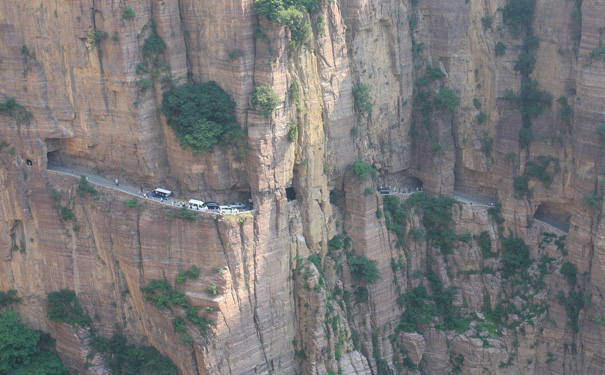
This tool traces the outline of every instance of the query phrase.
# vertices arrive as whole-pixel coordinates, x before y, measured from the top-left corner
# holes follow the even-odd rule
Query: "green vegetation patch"
[[[14,98],[8,98],[5,103],[0,103],[0,113],[3,113],[15,119],[29,121],[33,117],[32,113],[26,110],[22,105],[18,104]]]
[[[88,181],[84,175],[80,175],[80,179],[78,182],[78,194],[82,195],[87,193],[93,196],[96,196],[98,192],[96,190],[93,186],[88,183]]]
[[[564,121],[569,119],[573,115],[573,111],[571,107],[569,106],[568,101],[566,97],[560,97],[557,101],[560,105],[560,107],[557,113],[558,113],[559,118]]]
[[[64,289],[58,291],[49,293],[48,298],[47,315],[50,321],[60,322],[69,324],[73,326],[77,325],[81,327],[87,327],[91,326],[92,321],[82,308],[74,291]]]
[[[508,26],[514,36],[518,36],[521,31],[529,29],[533,21],[536,0],[509,0],[502,11],[504,24]]]
[[[579,317],[580,311],[584,308],[585,304],[583,292],[579,291],[571,290],[567,296],[565,295],[563,291],[558,291],[557,298],[560,304],[561,304],[565,307],[568,318],[567,326],[574,332],[579,332]]]
[[[459,106],[460,100],[456,94],[450,89],[445,86],[441,86],[439,92],[434,98],[433,103],[436,109],[442,111],[448,111],[454,113],[455,109]]]
[[[182,147],[186,149],[190,147],[194,154],[200,154],[212,151],[215,145],[225,147],[234,145],[243,134],[235,116],[235,104],[229,95],[213,81],[201,83],[189,83],[176,87],[169,91],[164,92],[162,103],[162,112],[166,118],[167,122],[173,129]]]
[[[297,140],[298,134],[298,126],[295,124],[291,122],[289,122],[288,125],[288,141],[291,143],[295,142]]]
[[[167,216],[171,218],[176,218],[191,221],[196,221],[197,219],[197,214],[193,211],[189,210],[185,207],[181,207],[180,209],[176,210],[170,210],[167,215]]]
[[[124,336],[120,334],[115,334],[108,340],[101,336],[95,336],[91,343],[94,352],[100,353],[104,360],[107,367],[113,375],[176,375],[179,373],[178,369],[170,359],[161,355],[154,347],[142,346],[128,345]]]
[[[252,107],[265,117],[271,117],[274,111],[277,107],[280,102],[279,96],[275,92],[270,85],[266,84],[254,87],[254,91],[252,95],[251,100]]]
[[[148,58],[156,55],[165,51],[166,45],[163,39],[156,33],[154,29],[150,35],[145,39],[144,44],[142,48],[143,57]]]
[[[504,55],[506,51],[506,46],[504,43],[500,42],[498,42],[495,47],[495,53],[496,57],[499,57]]]
[[[406,220],[411,211],[415,207],[420,209],[423,215],[423,223],[426,230],[426,238],[433,247],[441,249],[442,253],[446,254],[451,252],[455,243],[458,238],[453,228],[455,224],[453,217],[452,208],[457,202],[452,198],[442,196],[434,197],[428,197],[424,191],[412,194],[405,202],[400,202],[396,197],[390,196],[384,196],[384,206],[386,214],[386,221],[387,229],[396,234],[397,240],[397,246],[401,247],[405,242],[405,236]]]
[[[526,272],[531,263],[529,247],[521,238],[515,237],[511,234],[507,237],[503,237],[502,240],[503,249],[502,260],[503,265],[502,270],[504,277],[509,277],[517,274],[521,274]]]
[[[291,31],[292,39],[297,43],[301,43],[307,40],[311,33],[311,27],[307,21],[308,13],[313,13],[319,11],[320,7],[318,0],[255,0],[254,4],[256,12],[261,15],[274,22],[286,27]]]
[[[553,176],[560,172],[559,159],[551,157],[546,157],[541,155],[532,160],[528,161],[525,166],[525,170],[524,174],[527,176],[539,179],[547,189],[552,184]],[[552,174],[547,171],[551,162],[555,165],[554,166]]]
[[[122,18],[125,20],[131,20],[135,18],[136,17],[136,13],[135,12],[131,7],[127,6],[125,6],[122,14]]]
[[[371,116],[372,110],[373,105],[371,97],[371,86],[363,83],[359,83],[358,85],[353,86],[354,108],[358,111],[362,113],[364,112]]]
[[[377,176],[377,171],[373,168],[366,162],[358,158],[351,167],[351,170],[356,177],[360,181],[366,181],[368,173],[374,181]]]
[[[22,323],[17,313],[11,310],[0,311],[0,374],[23,375],[69,375],[69,371],[61,362],[56,353],[47,349],[54,346],[50,336],[39,331],[32,330]]]
[[[380,272],[377,267],[378,261],[376,260],[369,259],[363,255],[356,256],[352,255],[348,257],[348,260],[351,274],[356,280],[363,281],[369,285],[374,284],[380,277]]]
[[[19,293],[15,290],[10,289],[6,292],[1,292],[0,290],[0,308],[5,307],[11,304],[19,302],[22,299],[16,295]]]
[[[165,280],[151,280],[142,290],[146,300],[155,304],[158,309],[167,308],[171,309],[175,306],[181,307],[185,313],[185,318],[192,324],[197,327],[201,335],[205,338],[207,331],[207,329],[211,327],[211,322],[204,316],[201,317],[198,315],[199,307],[192,306],[188,298],[183,293],[176,290]]]

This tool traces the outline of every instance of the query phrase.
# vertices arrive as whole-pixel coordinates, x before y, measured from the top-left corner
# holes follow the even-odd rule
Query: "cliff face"
[[[0,4],[0,99],[15,98],[33,117],[0,113],[0,183],[1,251],[0,290],[16,289],[24,300],[16,307],[27,324],[52,333],[62,360],[77,373],[103,373],[102,360],[85,370],[88,347],[84,333],[46,319],[46,294],[59,289],[73,289],[104,337],[121,330],[130,342],[153,346],[176,363],[183,374],[330,374],[447,373],[599,373],[605,364],[602,352],[605,267],[602,203],[605,151],[596,127],[604,121],[605,63],[595,51],[604,44],[605,1],[536,1],[531,27],[539,41],[532,73],[524,78],[515,67],[526,43],[504,23],[502,11],[512,0],[427,1],[367,0],[320,1],[321,10],[308,16],[313,35],[302,47],[289,47],[290,31],[255,14],[253,0],[214,1],[168,0],[144,2],[36,0]],[[235,100],[237,120],[246,129],[245,146],[198,155],[182,148],[159,110],[163,90],[186,81],[215,80]],[[123,203],[132,197],[99,186],[99,197],[78,194],[75,179],[46,169],[55,164],[136,184],[167,186],[182,196],[227,201],[251,194],[256,211],[233,218],[204,215],[192,222],[172,217],[171,210],[150,201],[135,209]],[[489,206],[464,204],[451,207],[457,239],[451,252],[440,252],[429,235],[430,227],[418,206],[406,211],[405,245],[397,237],[388,203],[374,193],[376,186],[420,187],[432,195],[462,193],[503,205],[500,214],[488,214]],[[193,325],[186,328],[194,343],[184,345],[172,322],[183,311],[160,309],[146,301],[140,289],[153,279],[173,279],[193,264],[201,269],[199,278],[177,286],[213,325],[204,338]],[[422,329],[401,329],[402,316],[411,309],[406,294],[423,285],[435,299],[438,285],[438,279],[466,327],[444,327],[444,316],[421,323]],[[508,233],[529,245],[531,286],[522,290],[501,271]],[[520,96],[529,78],[554,101],[531,119],[532,140],[526,145],[519,144],[526,104],[509,96]],[[270,119],[249,108],[254,85],[269,84],[281,100]],[[381,277],[372,283],[357,276],[354,260],[359,256],[374,260]],[[353,89],[361,83],[371,86],[372,113],[356,110]],[[145,40],[154,32],[165,41],[166,49],[151,61],[142,53]],[[377,181],[359,179],[349,168],[359,157],[378,171]],[[436,95],[447,86],[460,100],[455,110],[439,110]],[[577,266],[577,282],[570,283],[560,270],[567,261]],[[61,205],[73,210],[76,221],[64,221],[59,212]],[[133,20],[121,17],[126,4],[137,14]],[[288,141],[290,123],[298,127],[297,140]],[[495,323],[491,311],[504,311],[506,317]],[[286,187],[296,191],[296,200],[287,201]],[[572,113],[562,114],[564,96]],[[205,292],[210,284],[217,286],[217,295]],[[331,238],[345,239],[339,248]]]

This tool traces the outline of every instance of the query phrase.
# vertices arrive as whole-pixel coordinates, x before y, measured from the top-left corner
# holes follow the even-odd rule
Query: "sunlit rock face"
[[[99,333],[107,338],[119,330],[132,344],[153,346],[175,363],[183,374],[317,374],[460,373],[581,374],[602,372],[604,258],[603,203],[605,149],[602,125],[605,121],[604,1],[537,1],[527,27],[511,30],[510,0],[478,1],[325,0],[305,18],[311,33],[303,43],[292,43],[292,31],[255,13],[254,1],[158,0],[147,2],[33,0],[0,4],[0,104],[12,98],[27,111],[0,111],[0,253],[0,291],[15,289],[23,301],[13,306],[29,326],[52,333],[60,359],[75,373],[102,374],[109,372],[98,357],[87,366],[90,347],[84,330],[47,320],[47,293],[63,289],[74,290]],[[162,94],[173,85],[214,80],[233,98],[237,120],[246,131],[239,145],[199,155],[183,148],[161,112]],[[133,197],[101,185],[96,196],[78,192],[77,178],[47,170],[49,164],[121,181],[123,185],[170,188],[179,197],[225,202],[252,199],[255,211],[237,215],[197,214],[195,222],[179,218],[171,207],[140,199],[136,208],[124,203]],[[191,323],[184,333],[174,331],[173,319],[184,315],[182,308],[162,309],[146,300],[141,288],[156,279],[166,279],[212,324],[204,335]],[[515,276],[506,273],[509,238],[524,240],[532,264]],[[270,118],[262,115],[250,105],[255,85],[269,84],[280,99]],[[426,214],[436,207],[422,205],[440,195],[451,197],[458,193],[472,197],[464,203],[450,205],[436,217],[451,215],[452,223],[438,226]],[[410,293],[423,287],[428,292],[424,304],[438,307],[409,329]],[[149,56],[143,49],[150,35],[161,37],[166,47]],[[423,189],[427,202],[406,194],[377,194],[377,186],[395,191]],[[176,275],[194,265],[200,269],[199,277],[176,284]],[[369,283],[359,268],[371,263],[381,277]],[[527,75],[517,61],[524,52],[536,59]],[[376,170],[376,178],[355,172],[356,159]],[[446,252],[436,242],[447,228],[454,234]],[[405,219],[397,221],[393,198],[404,203]],[[356,91],[369,86],[368,111]],[[577,268],[575,282],[563,268],[570,261]],[[523,91],[533,82],[543,101]],[[61,206],[73,210],[74,220],[61,217]],[[122,17],[126,5],[137,15],[132,19]],[[450,310],[435,303],[445,294]],[[524,129],[531,129],[530,140],[519,141]],[[513,279],[529,274],[520,284]],[[445,315],[451,311],[457,326]]]

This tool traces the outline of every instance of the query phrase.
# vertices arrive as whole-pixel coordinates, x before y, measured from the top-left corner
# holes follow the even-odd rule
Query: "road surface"
[[[454,191],[454,199],[455,199],[466,204],[480,206],[488,206],[489,208],[491,202],[489,200],[471,196],[463,193],[457,192]]]
[[[50,165],[48,165],[47,169],[55,172],[80,178],[83,175],[87,177],[89,183],[106,187],[115,190],[143,199],[146,199],[141,195],[139,193],[141,187],[136,187],[125,185],[118,181],[119,185],[115,185],[115,179],[110,179],[88,173],[83,173],[74,169]],[[150,197],[146,200],[151,200],[168,206],[173,207],[173,200],[176,199],[177,203],[184,202],[188,202],[188,199],[180,199],[175,197],[163,201],[159,198]],[[205,211],[191,210],[197,212],[207,212]],[[249,212],[254,210],[247,210],[241,212]],[[150,194],[153,189],[149,189]],[[215,214],[218,212],[209,212]]]

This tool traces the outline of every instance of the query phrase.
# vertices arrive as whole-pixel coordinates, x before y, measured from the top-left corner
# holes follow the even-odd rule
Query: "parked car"
[[[245,210],[247,207],[248,206],[241,202],[233,202],[228,205],[228,206],[235,209],[241,210]]]
[[[388,189],[378,189],[379,194],[386,195],[390,194],[390,190]]]
[[[218,210],[220,207],[218,203],[214,202],[207,202],[203,204],[203,207],[207,208],[209,210]]]

